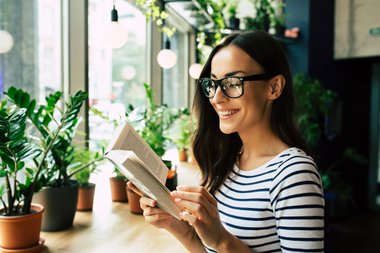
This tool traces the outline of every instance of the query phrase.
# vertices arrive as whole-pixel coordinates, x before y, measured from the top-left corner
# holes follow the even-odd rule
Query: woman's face
[[[238,98],[228,98],[222,93],[220,87],[217,88],[215,95],[210,101],[213,107],[219,116],[220,128],[223,133],[228,134],[236,132],[241,133],[252,130],[256,126],[269,123],[268,111],[267,86],[268,81],[244,81],[244,95]],[[211,79],[220,79],[229,76],[246,76],[265,73],[263,68],[245,52],[235,45],[229,45],[216,53],[211,63]]]

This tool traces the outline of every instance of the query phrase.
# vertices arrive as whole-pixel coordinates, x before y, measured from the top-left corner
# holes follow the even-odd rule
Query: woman
[[[181,213],[182,220],[178,220],[154,206],[156,202],[143,196],[141,203],[146,221],[158,227],[166,229],[179,239],[189,252],[323,252],[324,232],[324,203],[320,178],[308,147],[296,129],[293,120],[294,97],[292,89],[292,78],[285,55],[280,44],[267,33],[259,31],[251,31],[231,34],[213,50],[202,72],[198,83],[194,105],[198,118],[198,125],[193,142],[193,152],[203,174],[202,186],[178,186],[172,195],[178,205],[185,211]]]

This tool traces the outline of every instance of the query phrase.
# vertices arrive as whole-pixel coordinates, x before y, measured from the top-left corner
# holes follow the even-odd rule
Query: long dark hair
[[[295,103],[292,85],[292,78],[288,62],[285,53],[281,44],[266,32],[260,31],[250,31],[248,32],[236,32],[228,36],[217,46],[212,51],[201,73],[200,77],[211,77],[211,62],[216,53],[221,49],[231,44],[237,46],[253,58],[257,63],[261,65],[266,73],[270,73],[276,75],[280,74],[284,76],[286,83],[282,93],[279,98],[273,101],[270,123],[272,130],[287,146],[300,148],[308,154],[313,155],[307,144],[295,126],[293,114]],[[193,153],[196,160],[201,169],[203,178],[202,183],[212,194],[223,184],[229,174],[232,170],[242,146],[242,141],[237,133],[229,134],[222,133],[219,127],[219,119],[208,98],[204,96],[198,84],[197,86],[194,99],[193,109],[197,117],[198,125],[193,138]]]

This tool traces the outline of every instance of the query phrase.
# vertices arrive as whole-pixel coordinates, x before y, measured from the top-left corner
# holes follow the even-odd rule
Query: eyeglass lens
[[[215,94],[218,86],[221,87],[222,91],[227,97],[234,98],[238,97],[242,95],[243,87],[242,82],[239,78],[233,77],[229,77],[221,80],[214,80],[207,78],[199,80],[202,87],[202,89],[204,93],[208,98],[212,98]]]

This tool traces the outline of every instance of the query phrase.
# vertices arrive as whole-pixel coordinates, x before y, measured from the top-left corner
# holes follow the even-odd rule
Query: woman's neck
[[[240,138],[241,138],[243,145],[241,153],[238,158],[238,165],[240,169],[245,170],[250,170],[259,167],[275,157],[277,155],[285,150],[289,148],[289,146],[282,142],[273,132],[269,131],[252,131],[251,133],[241,134],[239,133]]]

